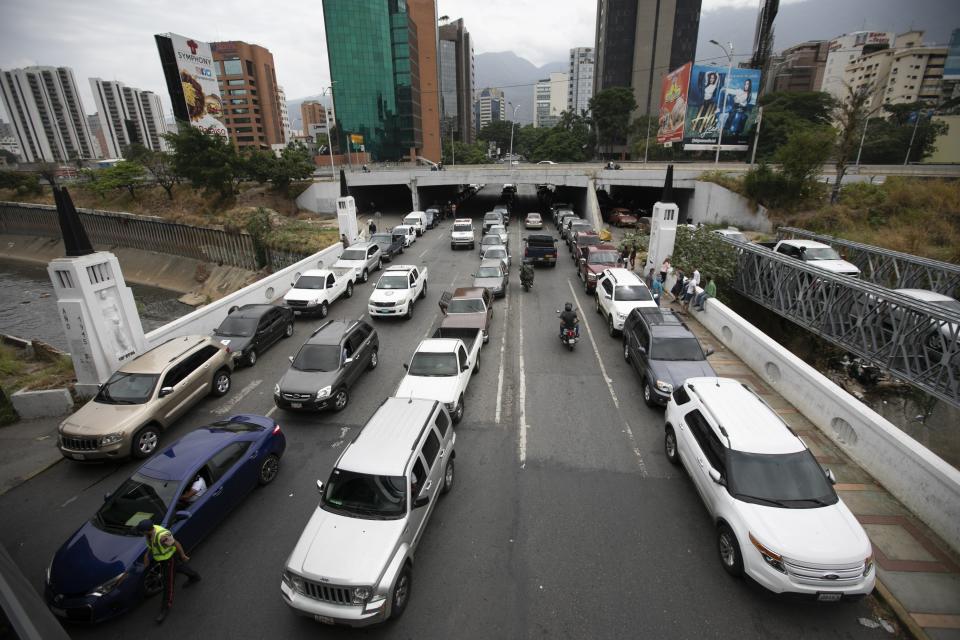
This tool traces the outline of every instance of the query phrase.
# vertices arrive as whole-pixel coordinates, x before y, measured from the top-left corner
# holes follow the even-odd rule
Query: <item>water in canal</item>
[[[0,333],[12,335],[27,339],[39,339],[65,351],[67,346],[56,308],[56,299],[45,267],[41,266],[4,260],[0,260]],[[139,309],[144,332],[148,332],[190,312],[193,308],[178,301],[179,294],[159,288],[139,285],[130,285]]]

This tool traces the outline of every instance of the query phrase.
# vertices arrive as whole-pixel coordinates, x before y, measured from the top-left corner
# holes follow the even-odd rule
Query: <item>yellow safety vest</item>
[[[163,535],[171,533],[168,530],[158,525],[154,525],[153,534],[148,545],[149,550],[154,560],[159,561],[163,561],[168,559],[173,556],[176,551],[176,546],[165,546],[161,543],[160,539]]]

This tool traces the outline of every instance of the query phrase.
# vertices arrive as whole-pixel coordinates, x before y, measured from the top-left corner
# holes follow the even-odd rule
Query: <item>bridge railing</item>
[[[918,388],[955,406],[960,407],[960,314],[898,293],[869,282],[833,273],[776,253],[764,247],[722,239],[737,249],[737,266],[733,288],[744,296]]]

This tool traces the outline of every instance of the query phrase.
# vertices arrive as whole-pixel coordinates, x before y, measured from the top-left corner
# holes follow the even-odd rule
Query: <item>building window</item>
[[[233,89],[226,92],[230,95],[245,95],[248,93],[246,89]]]
[[[250,123],[251,119],[248,117],[245,117],[241,118],[234,118],[233,121],[234,124],[246,123]]]
[[[245,80],[241,79],[232,79],[227,81],[227,85],[232,86],[241,86],[245,84]]]
[[[242,67],[240,59],[231,59],[223,61],[223,69],[225,75],[242,75]]]
[[[254,141],[254,137],[252,136],[239,136],[236,138],[238,142],[252,142]]]

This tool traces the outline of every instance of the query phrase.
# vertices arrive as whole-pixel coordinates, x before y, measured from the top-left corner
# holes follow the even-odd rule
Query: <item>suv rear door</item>
[[[426,473],[426,480],[419,488],[419,497],[428,497],[430,503],[415,510],[422,511],[422,517],[419,517],[415,530],[414,545],[419,541],[430,515],[436,504],[442,484],[443,469],[446,458],[446,452],[443,446],[443,441],[435,426],[429,426],[418,450],[419,454],[418,460],[423,466],[419,468]]]
[[[194,404],[209,388],[213,373],[210,369],[210,360],[218,354],[219,349],[211,345],[206,345],[191,354],[182,357],[164,375],[161,387],[172,387],[174,392],[159,401],[165,403],[160,413],[163,421],[168,426]]]
[[[637,312],[629,314],[627,321],[630,325],[625,324],[623,334],[625,346],[629,351],[631,366],[642,376],[646,376],[648,369],[648,360],[650,345],[650,336],[647,328]]]

